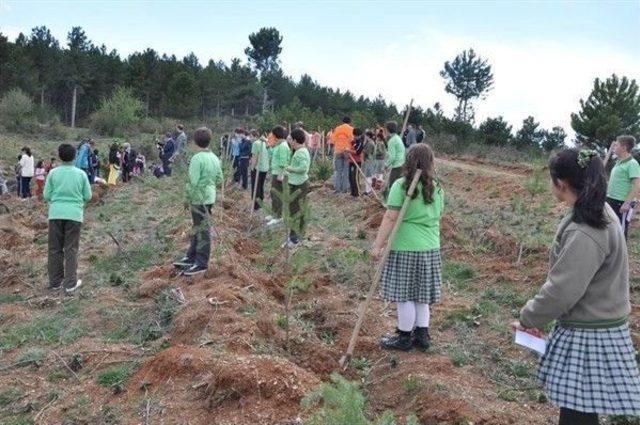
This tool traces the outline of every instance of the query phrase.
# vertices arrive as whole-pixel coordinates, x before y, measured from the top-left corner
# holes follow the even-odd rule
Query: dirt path
[[[526,175],[524,172],[510,171],[502,169],[498,166],[486,164],[477,164],[462,160],[455,160],[439,158],[435,161],[439,164],[449,167],[457,168],[471,171],[483,174],[489,174],[504,177],[520,179]]]

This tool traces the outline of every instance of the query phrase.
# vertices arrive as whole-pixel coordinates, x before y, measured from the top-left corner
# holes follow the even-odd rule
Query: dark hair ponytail
[[[603,163],[595,151],[590,151],[575,149],[567,149],[559,153],[550,160],[549,168],[551,177],[555,185],[560,179],[566,182],[578,197],[574,205],[572,220],[577,223],[584,223],[595,228],[604,228],[608,222],[605,215],[605,208],[607,184]]]

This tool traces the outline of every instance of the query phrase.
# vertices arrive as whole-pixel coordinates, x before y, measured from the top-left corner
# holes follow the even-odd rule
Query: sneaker
[[[49,285],[47,289],[48,291],[53,292],[58,291],[62,289],[62,284],[59,284],[55,285]]]
[[[208,267],[196,265],[195,264],[183,271],[183,275],[186,276],[194,276],[203,273],[207,271]]]
[[[179,260],[174,262],[173,265],[178,268],[189,268],[193,266],[195,262],[191,260],[187,257],[183,257],[183,258]]]
[[[82,284],[82,280],[78,279],[76,283],[73,287],[65,288],[65,292],[67,293],[71,293],[77,290]]]
[[[268,215],[264,218],[265,222],[268,222],[274,219],[275,218],[271,215]]]
[[[267,228],[268,227],[271,227],[276,225],[282,222],[282,219],[278,219],[274,218],[272,219],[266,223]]]
[[[381,346],[386,349],[392,349],[404,351],[410,351],[412,347],[411,332],[396,330],[396,334],[383,337],[380,341]]]
[[[412,339],[413,345],[421,349],[425,350],[429,349],[431,340],[428,329],[428,327],[416,327],[413,332]]]

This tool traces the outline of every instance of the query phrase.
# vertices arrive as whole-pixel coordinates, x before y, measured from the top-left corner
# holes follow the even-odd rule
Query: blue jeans
[[[349,189],[349,160],[341,155],[336,155],[334,163],[334,187],[336,192],[346,193]]]
[[[30,183],[32,178],[30,177],[21,177],[20,181],[21,195],[22,198],[26,198],[31,197],[31,190]]]

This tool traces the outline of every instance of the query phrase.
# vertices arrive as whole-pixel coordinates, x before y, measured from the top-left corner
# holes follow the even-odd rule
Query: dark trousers
[[[598,425],[599,423],[598,415],[594,413],[585,413],[565,408],[560,409],[559,425]]]
[[[385,199],[387,197],[392,186],[395,181],[401,177],[402,171],[402,167],[399,167],[391,169],[389,176],[387,185],[384,190],[384,195]]]
[[[238,165],[236,171],[237,176],[237,180],[234,175],[234,181],[241,182],[242,184],[242,188],[246,190],[248,187],[248,171],[250,159],[249,157],[242,157],[238,159]]]
[[[171,167],[171,163],[169,159],[167,158],[165,159],[163,159],[162,162],[163,174],[167,176],[171,176],[172,171]]]
[[[623,215],[620,210],[620,209],[625,202],[617,200],[607,197],[606,200],[613,210],[617,216],[620,222],[624,229],[624,235],[626,240],[628,237],[628,230],[630,222],[623,223]]]
[[[309,191],[309,184],[307,180],[301,185],[289,185],[291,201],[289,207],[289,212],[291,219],[292,227],[290,230],[290,240],[296,244],[299,240],[299,235],[304,234],[305,221],[304,212],[306,197]],[[300,212],[300,216],[294,220],[293,218]]]
[[[16,177],[16,188],[17,196],[21,197],[22,195],[22,188],[21,190],[22,182],[22,178],[20,177]]]
[[[122,169],[122,174],[123,182],[129,182],[131,179],[130,175],[132,170],[127,166],[123,166]]]
[[[209,262],[211,245],[211,234],[210,230],[211,222],[211,216],[212,205],[190,205],[193,224],[190,246],[187,252],[186,257],[197,266],[207,267]]]
[[[359,196],[359,192],[357,180],[358,176],[358,172],[357,166],[362,166],[361,165],[360,163],[356,164],[351,162],[349,164],[349,179],[351,195],[355,197]]]
[[[282,202],[280,197],[276,193],[280,194],[282,197],[283,189],[283,182],[278,180],[278,176],[273,174],[272,179],[271,189],[272,209],[272,214],[274,218],[280,218],[282,215]]]
[[[238,168],[239,162],[239,157],[235,156],[233,156],[232,166],[234,171],[233,177],[233,181],[235,182],[239,182],[240,179],[239,178]]]
[[[257,172],[257,170],[251,170],[251,195],[252,197],[255,190],[256,195],[256,199],[254,203],[254,210],[260,209],[260,204],[258,200],[264,201],[264,186],[267,175],[267,172]],[[257,188],[255,187],[256,183],[256,173],[257,175]]]
[[[62,284],[66,287],[72,287],[76,285],[77,279],[77,258],[79,246],[81,223],[76,221],[68,220],[60,220],[54,219],[49,221],[48,246],[48,265],[49,287],[58,287]]]
[[[21,193],[20,195],[22,198],[26,198],[31,197],[31,189],[30,185],[32,177],[21,177],[20,182]]]

